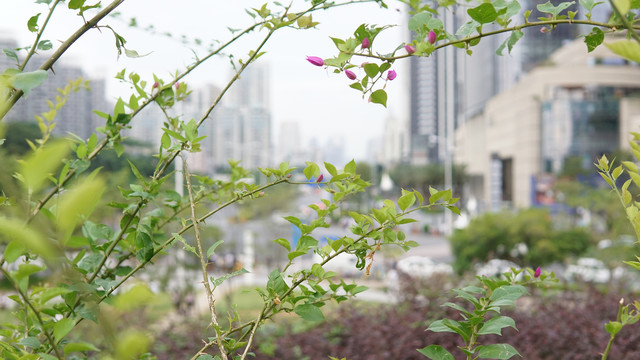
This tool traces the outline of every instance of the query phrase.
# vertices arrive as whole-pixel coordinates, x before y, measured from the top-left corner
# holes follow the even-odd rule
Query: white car
[[[437,273],[449,274],[453,273],[453,269],[450,264],[440,263],[436,263],[430,258],[422,256],[411,256],[398,260],[396,266],[398,270],[411,276],[420,277],[429,277]]]
[[[485,263],[476,265],[475,269],[476,275],[481,276],[487,276],[489,277],[494,276],[498,276],[506,272],[510,272],[512,267],[517,269],[521,268],[518,265],[510,261],[501,259],[492,259]]]
[[[611,277],[611,272],[602,261],[594,258],[581,258],[577,260],[576,264],[569,265],[566,270],[564,276],[570,280],[580,280],[588,282],[603,283],[608,283]],[[614,269],[614,276],[618,277],[622,274],[618,274]]]

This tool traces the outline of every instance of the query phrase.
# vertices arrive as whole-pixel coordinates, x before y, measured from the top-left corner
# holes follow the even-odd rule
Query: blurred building
[[[576,26],[561,26],[556,27],[554,31],[542,32],[538,28],[524,29],[525,36],[517,43],[510,53],[504,48],[504,56],[497,56],[496,51],[506,39],[509,34],[487,37],[478,44],[469,48],[472,52],[471,56],[466,55],[464,49],[442,49],[427,57],[413,57],[409,59],[411,76],[409,121],[404,126],[408,127],[408,151],[403,151],[397,133],[387,132],[386,144],[388,153],[394,154],[395,158],[386,160],[387,165],[400,162],[418,164],[441,162],[453,151],[454,144],[451,140],[447,145],[447,138],[453,135],[451,130],[483,111],[489,99],[514,85],[519,78],[546,60],[551,53],[562,46],[566,42],[576,38],[582,29]],[[454,33],[470,19],[465,11],[460,11],[453,15],[442,12],[437,16],[449,32]],[[545,2],[541,0],[527,0],[521,2],[520,19],[528,8],[533,10],[529,18],[534,19],[543,15],[536,10],[536,6]],[[387,129],[402,122],[387,123]],[[562,0],[553,0],[551,4],[558,5]],[[485,26],[484,31],[490,30],[490,26]],[[575,5],[566,10],[575,10]]]
[[[591,53],[587,53],[584,41],[577,40],[556,51],[545,63],[522,76],[514,86],[490,99],[482,112],[459,125],[456,132],[455,162],[465,165],[470,178],[468,195],[478,200],[481,210],[498,210],[504,207],[522,207],[553,202],[548,195],[553,175],[559,173],[568,159],[580,159],[587,167],[603,154],[615,151],[625,143],[629,129],[640,126],[640,67],[628,63],[601,46]]]
[[[36,122],[35,116],[51,110],[47,102],[56,103],[56,98],[59,94],[58,89],[62,89],[71,81],[80,78],[90,81],[90,91],[83,89],[75,93],[70,94],[64,106],[58,110],[55,119],[56,126],[53,131],[54,135],[62,135],[73,134],[87,139],[96,128],[104,123],[103,119],[94,114],[94,110],[109,112],[109,105],[105,97],[105,79],[97,79],[89,80],[85,72],[78,66],[68,65],[61,59],[55,67],[55,72],[49,71],[47,80],[40,86],[32,90],[27,97],[22,97],[4,118],[8,121],[25,121]],[[16,68],[15,61],[9,58],[4,54],[0,54],[0,74],[9,67]],[[26,71],[36,70],[46,59],[42,56],[34,56],[27,66]],[[0,41],[0,48],[15,48],[16,44],[13,41]]]

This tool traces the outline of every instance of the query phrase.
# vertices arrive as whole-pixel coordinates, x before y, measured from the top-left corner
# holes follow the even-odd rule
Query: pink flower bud
[[[409,45],[405,45],[404,47],[407,53],[410,55],[414,53],[415,53],[416,49],[414,46]]]
[[[322,66],[324,65],[324,61],[322,58],[314,56],[307,56],[307,61],[316,66]]]
[[[356,74],[352,71],[347,69],[346,71],[345,69],[345,73],[347,77],[351,80],[355,80],[357,78]]]
[[[432,30],[431,29],[428,35],[428,42],[433,45],[436,41],[437,40],[437,36],[435,32]]]
[[[315,181],[319,183],[323,181],[323,174],[320,174],[317,179],[317,180]]]
[[[364,38],[361,44],[361,48],[364,49],[365,49],[369,48],[370,44],[370,42],[368,38]]]
[[[176,90],[178,90],[180,86],[180,83],[178,82],[176,82],[175,85]]]
[[[539,278],[541,274],[541,268],[539,267],[538,266],[534,273],[534,277],[537,278]]]
[[[158,88],[159,87],[159,83],[158,82],[154,82],[153,86],[151,87],[154,89]]]
[[[397,74],[395,70],[389,70],[387,74],[387,80],[394,80],[397,76]]]

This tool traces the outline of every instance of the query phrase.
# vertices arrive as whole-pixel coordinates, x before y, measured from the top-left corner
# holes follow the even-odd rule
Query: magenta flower
[[[364,49],[365,49],[369,48],[370,44],[370,42],[368,38],[364,38],[361,44],[361,48]]]
[[[395,70],[389,70],[387,74],[387,80],[394,80],[397,76],[397,74]]]
[[[158,82],[154,82],[153,86],[151,87],[154,89],[158,88],[159,87],[159,83]]]
[[[317,180],[315,181],[319,183],[323,181],[323,174],[320,174],[317,179]]]
[[[324,61],[322,58],[314,56],[307,56],[307,58],[306,60],[310,62],[312,64],[316,66],[322,66],[324,65]]]
[[[538,266],[534,273],[534,277],[537,278],[539,278],[541,274],[541,268],[539,267]]]
[[[355,80],[357,78],[356,74],[352,71],[347,69],[346,71],[345,69],[345,73],[347,77],[351,80]]]
[[[432,30],[431,29],[428,35],[428,42],[433,45],[436,41],[437,40],[437,36],[435,32]]]
[[[415,53],[416,49],[414,46],[409,45],[405,45],[404,47],[407,53],[410,55],[414,53]]]

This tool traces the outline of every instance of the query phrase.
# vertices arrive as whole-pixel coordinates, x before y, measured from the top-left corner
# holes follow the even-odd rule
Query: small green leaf
[[[610,334],[613,336],[617,335],[617,333],[621,330],[623,326],[622,323],[615,321],[611,321],[606,324],[605,325],[605,330]]]
[[[494,7],[491,3],[484,3],[474,8],[468,9],[467,12],[471,18],[481,24],[486,24],[495,21],[498,15]]]
[[[407,209],[411,207],[415,202],[415,194],[411,192],[407,192],[405,195],[401,196],[398,200],[398,205],[403,212]]]
[[[74,328],[75,324],[74,320],[70,318],[66,318],[56,322],[53,328],[53,334],[56,341],[60,341],[62,339]]]
[[[64,141],[58,141],[41,148],[28,156],[21,164],[20,173],[24,179],[24,183],[32,192],[36,192],[41,189],[51,173],[61,164],[62,160],[68,153],[70,149],[68,143]]]
[[[218,241],[212,245],[211,245],[207,251],[207,259],[211,257],[214,253],[216,248],[221,244],[225,241],[224,240],[220,240]]]
[[[241,269],[232,273],[229,273],[215,279],[211,278],[214,289],[215,288],[219,286],[225,281],[232,277],[240,275],[247,273],[249,273],[249,271],[244,268]]]
[[[35,337],[27,337],[18,342],[18,345],[21,345],[26,346],[32,349],[36,349],[40,347],[41,345],[40,341]]]
[[[315,322],[324,321],[324,316],[321,310],[317,307],[311,304],[303,304],[294,308],[294,312],[304,319],[308,321]]]
[[[8,78],[8,83],[9,85],[24,92],[25,97],[29,97],[28,96],[31,90],[43,84],[48,77],[48,73],[44,70],[37,70],[30,72],[18,73]]]
[[[53,46],[50,40],[42,40],[37,44],[37,48],[44,51],[52,49]]]
[[[64,346],[64,353],[67,354],[73,352],[97,351],[99,351],[99,349],[94,345],[89,343],[83,342],[75,342],[73,343],[69,343]]]
[[[385,107],[386,107],[387,99],[387,94],[385,90],[379,89],[372,93],[370,98],[371,102],[383,105]]]
[[[455,360],[452,354],[445,349],[439,345],[430,345],[422,349],[418,349],[417,351],[430,359],[435,360]]]
[[[508,344],[490,344],[482,347],[478,353],[478,358],[489,359],[496,359],[505,360],[509,359],[515,355],[522,357],[517,350]]]
[[[27,24],[28,26],[28,30],[31,32],[37,32],[39,28],[37,23],[38,21],[38,19],[41,14],[42,13],[39,13],[29,18],[31,19],[29,19]]]
[[[600,45],[601,45],[604,39],[604,32],[600,29],[596,27],[594,27],[590,33],[585,36],[585,40],[584,40],[587,46],[589,52],[593,51],[596,48]]]
[[[275,240],[274,241],[274,242],[284,247],[287,251],[291,251],[291,247],[289,241],[283,238],[279,238]]]
[[[498,316],[491,319],[487,320],[481,328],[478,333],[479,335],[492,334],[502,335],[501,330],[506,327],[511,327],[517,330],[515,325],[515,321],[511,318],[506,316]]]
[[[378,65],[374,63],[368,63],[364,65],[364,67],[365,73],[371,78],[373,78],[378,75],[379,71],[380,70]]]
[[[4,257],[7,262],[11,263],[18,259],[22,255],[26,252],[26,248],[24,243],[17,239],[10,242],[5,249],[4,253]]]

